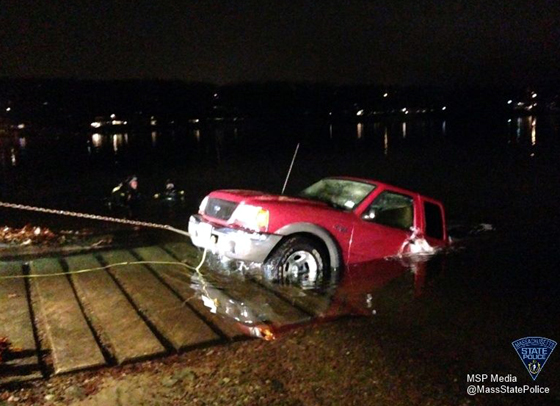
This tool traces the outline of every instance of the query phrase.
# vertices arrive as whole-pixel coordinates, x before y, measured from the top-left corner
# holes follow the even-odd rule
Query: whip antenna
[[[283,186],[281,194],[283,195],[289,179],[293,166],[294,163],[299,149],[300,143],[298,143],[295,150],[289,169]]]

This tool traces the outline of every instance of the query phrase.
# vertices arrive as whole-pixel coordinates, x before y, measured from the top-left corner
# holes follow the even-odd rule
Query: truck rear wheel
[[[328,253],[324,246],[307,237],[301,236],[295,236],[289,238],[276,248],[264,264],[264,270],[265,276],[269,281],[283,285],[294,285],[306,289],[316,288],[322,286],[327,279],[330,272],[330,263]]]

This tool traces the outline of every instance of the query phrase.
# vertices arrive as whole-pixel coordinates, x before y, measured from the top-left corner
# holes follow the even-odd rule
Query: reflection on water
[[[364,124],[362,123],[358,123],[357,126],[357,139],[362,139],[364,132]]]
[[[388,129],[389,128],[385,127],[384,138],[384,155],[386,155],[388,154],[389,144],[388,133]]]
[[[10,151],[11,164],[12,166],[16,166],[17,164],[17,157],[15,148],[11,148]]]
[[[220,267],[214,262],[209,270],[192,275],[190,287],[198,293],[198,297],[210,311],[236,322],[239,328],[249,334],[269,339],[276,333],[315,320],[326,320],[348,315],[368,316],[389,313],[399,309],[424,293],[426,285],[442,274],[442,261],[433,256],[412,256],[381,260],[350,265],[345,271],[341,279],[327,286],[304,290],[295,286],[281,285],[267,281],[259,265],[243,266],[233,270]],[[267,335],[263,337],[263,330]]]
[[[97,150],[98,150],[102,147],[103,143],[103,135],[98,133],[94,133],[91,138],[91,140],[93,147]]]
[[[508,120],[508,127],[511,134],[515,134],[514,136],[509,138],[508,142],[520,145],[524,145],[534,147],[538,145],[538,140],[539,128],[538,121],[536,116],[526,116],[524,117],[519,117],[513,120],[511,119]]]
[[[106,143],[110,141],[112,151],[115,155],[120,152],[122,152],[122,149],[127,146],[129,142],[129,138],[128,133],[115,133],[107,135],[99,133],[93,133],[88,141],[88,152],[90,156],[93,151],[97,154],[103,154]]]
[[[0,166],[4,168],[11,167],[18,167],[21,163],[21,161],[25,156],[26,151],[28,146],[28,142],[27,137],[21,136],[17,136],[11,137],[7,136],[0,138]]]
[[[185,158],[211,162],[233,159],[241,152],[264,151],[271,148],[276,152],[290,151],[294,143],[301,142],[310,150],[322,149],[331,146],[342,152],[357,150],[361,152],[381,152],[384,157],[406,148],[429,144],[436,145],[444,141],[467,140],[472,136],[478,144],[488,141],[493,147],[503,139],[506,143],[532,148],[553,144],[557,146],[559,129],[557,118],[528,116],[506,119],[506,126],[500,119],[501,129],[494,124],[488,125],[473,118],[467,125],[474,128],[463,131],[464,123],[454,123],[451,128],[448,121],[440,118],[403,117],[397,120],[367,121],[354,122],[350,121],[272,121],[246,120],[227,123],[223,122],[201,122],[172,128],[154,127],[117,133],[96,131],[92,133],[68,134],[61,136],[28,133],[25,137],[7,134],[0,137],[0,164],[4,167],[33,170],[39,164],[58,165],[51,160],[53,156],[69,156],[75,160],[74,165],[79,164],[86,168],[90,164],[102,163],[111,166],[134,163],[154,164],[164,157],[166,165],[173,165],[185,162]],[[58,163],[61,167],[67,164],[62,160]],[[26,157],[20,154],[26,149]]]
[[[117,133],[112,135],[112,140],[113,150],[116,155],[123,146],[128,145],[128,134]]]
[[[536,126],[537,118],[535,117],[533,117],[531,123],[531,145],[534,146],[536,145]]]
[[[194,129],[193,132],[193,134],[198,144],[201,140],[201,133],[200,129]]]

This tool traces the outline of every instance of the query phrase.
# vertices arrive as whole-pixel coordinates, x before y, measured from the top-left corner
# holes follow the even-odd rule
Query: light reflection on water
[[[200,129],[194,129],[193,132],[195,138],[198,144],[199,142],[200,144],[201,138],[201,133]]]
[[[361,139],[363,138],[364,130],[364,124],[362,123],[358,123],[357,126],[357,139]]]
[[[427,142],[438,144],[444,140],[457,140],[475,135],[472,144],[490,141],[495,143],[505,139],[507,143],[533,148],[540,147],[542,142],[557,142],[559,129],[556,117],[544,117],[528,116],[502,119],[501,127],[487,127],[473,118],[468,125],[476,130],[461,131],[462,124],[453,123],[451,128],[447,119],[407,117],[398,120],[350,122],[334,121],[321,122],[316,120],[300,121],[263,122],[246,120],[242,122],[191,124],[170,129],[156,129],[135,130],[132,137],[128,133],[105,133],[101,131],[90,133],[56,136],[28,134],[24,136],[18,135],[3,135],[0,139],[0,165],[5,168],[12,167],[25,168],[49,160],[53,154],[67,155],[78,158],[80,153],[90,160],[104,160],[118,165],[123,153],[132,152],[131,160],[139,156],[150,162],[164,156],[169,163],[175,158],[184,160],[185,156],[197,159],[221,159],[257,145],[261,148],[266,145],[288,145],[291,150],[295,142],[302,142],[311,148],[333,146],[337,148],[379,151],[386,157],[404,147],[421,145]]]
[[[239,328],[251,334],[259,335],[259,329],[255,326],[267,326],[274,334],[313,320],[325,320],[348,315],[373,316],[397,311],[423,294],[427,286],[437,282],[443,273],[443,262],[436,257],[429,257],[373,261],[350,265],[344,272],[341,279],[328,285],[322,285],[312,289],[302,289],[296,286],[279,284],[267,281],[260,267],[241,267],[231,270],[212,265],[209,270],[193,275],[189,286],[198,293],[198,297],[209,310],[237,323]],[[303,312],[286,311],[286,302],[291,303]]]
[[[519,142],[521,138],[522,128],[523,121],[521,117],[517,119],[517,129],[516,127],[517,141]]]
[[[537,141],[536,138],[536,126],[537,118],[535,117],[533,117],[531,123],[531,145],[534,146],[535,146]]]
[[[103,145],[103,135],[98,133],[94,133],[91,138],[93,147],[96,149],[100,149]]]
[[[122,134],[113,134],[112,137],[112,142],[113,150],[116,154],[118,152],[119,148],[123,143],[122,136]]]
[[[11,148],[10,151],[10,159],[12,167],[17,165],[17,157],[15,148]]]
[[[389,150],[389,142],[388,133],[388,129],[389,128],[385,127],[384,138],[384,155],[387,155]]]
[[[539,132],[542,130],[541,125],[542,119],[538,119],[537,116],[526,116],[515,119],[508,119],[508,129],[511,135],[508,142],[520,145],[524,145],[534,147],[540,145],[539,138]],[[558,129],[551,128],[547,130],[557,133]],[[552,126],[554,126],[554,122],[551,122]]]

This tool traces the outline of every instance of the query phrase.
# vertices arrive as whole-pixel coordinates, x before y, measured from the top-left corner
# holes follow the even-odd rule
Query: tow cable
[[[0,275],[0,280],[7,279],[52,277],[86,273],[103,270],[108,268],[135,265],[146,265],[151,264],[180,266],[195,271],[198,277],[198,280],[201,285],[200,290],[204,294],[202,297],[204,302],[204,296],[213,303],[213,307],[216,309],[220,306],[220,302],[218,298],[212,298],[208,290],[208,283],[203,275],[200,271],[207,258],[208,248],[204,248],[201,259],[197,266],[193,266],[183,262],[161,261],[138,261],[117,263],[99,267],[59,273],[28,275]],[[56,215],[74,217],[92,220],[111,222],[149,228],[162,229],[186,236],[190,238],[190,234],[183,230],[174,227],[170,225],[111,217],[63,210],[59,210],[26,205],[3,202],[0,201],[0,207],[21,210],[31,211]],[[256,337],[269,341],[275,340],[275,335],[268,326],[255,326],[250,329],[250,334]],[[185,299],[186,302],[191,299]]]
[[[104,221],[125,224],[151,228],[157,228],[166,230],[190,237],[189,233],[183,230],[178,229],[169,225],[125,219],[105,216],[69,211],[52,209],[13,203],[0,202],[0,207],[11,208],[11,209],[31,211],[65,216],[81,218],[93,220]]]
[[[183,230],[174,227],[170,225],[111,217],[71,211],[51,209],[47,208],[18,204],[4,202],[0,202],[0,207],[21,210],[37,212],[65,216],[74,217],[92,220],[111,222],[149,228],[162,229],[190,237],[189,233]],[[100,267],[60,273],[32,275],[0,275],[0,279],[35,278],[85,273],[101,270],[111,267],[134,265],[156,264],[161,265],[178,265],[195,271],[201,277],[204,285],[204,279],[199,271],[206,260],[207,254],[207,249],[205,249],[202,256],[200,263],[195,267],[182,262],[162,261],[145,261],[123,262]]]

